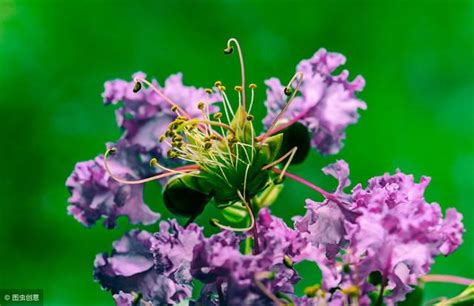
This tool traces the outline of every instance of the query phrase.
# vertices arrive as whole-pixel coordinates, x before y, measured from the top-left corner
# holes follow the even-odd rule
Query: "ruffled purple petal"
[[[311,59],[301,61],[296,70],[304,74],[303,81],[300,88],[301,95],[294,100],[282,118],[281,124],[286,121],[297,120],[306,125],[312,135],[312,146],[323,154],[337,154],[342,146],[342,141],[345,137],[345,130],[347,126],[358,121],[358,109],[366,109],[366,104],[354,95],[363,89],[365,82],[361,76],[357,76],[352,82],[348,81],[348,71],[344,70],[338,75],[333,75],[334,70],[345,63],[345,58],[342,54],[328,52],[324,49],[319,49]],[[273,78],[266,81],[268,87],[266,104],[268,113],[264,120],[264,124],[268,129],[286,103],[287,98],[283,93],[283,87],[277,79]]]
[[[117,217],[126,215],[132,224],[142,223],[143,224],[151,224],[155,222],[159,219],[160,215],[150,210],[143,200],[143,185],[129,185],[119,183],[110,177],[105,170],[103,156],[99,156],[93,160],[77,163],[73,172],[66,181],[66,185],[69,189],[71,196],[68,200],[69,204],[68,211],[77,220],[87,227],[94,225],[99,219],[104,218],[104,225],[108,228],[112,228],[115,226]],[[128,179],[137,179],[135,172],[130,168],[121,160],[110,161],[110,169],[116,175]]]

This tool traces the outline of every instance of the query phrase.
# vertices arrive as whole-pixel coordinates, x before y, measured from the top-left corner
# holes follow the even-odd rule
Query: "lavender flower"
[[[174,220],[169,222],[161,222],[159,232],[153,235],[147,232],[135,230],[130,232],[114,243],[112,255],[98,254],[95,261],[95,276],[102,286],[113,293],[124,292],[113,298],[124,303],[131,299],[131,293],[139,294],[144,301],[150,302],[154,305],[174,304],[191,297],[192,290],[191,283],[192,279],[189,271],[189,267],[192,256],[192,251],[196,243],[202,239],[201,229],[195,225],[191,225],[186,229],[182,228]]]
[[[346,59],[342,54],[328,52],[324,49],[320,49],[310,59],[301,61],[297,67],[297,71],[304,74],[303,81],[300,88],[301,96],[296,97],[286,112],[281,118],[281,123],[299,121],[307,127],[312,135],[312,146],[323,154],[337,154],[342,146],[342,141],[345,137],[345,129],[350,124],[356,123],[358,119],[357,109],[366,109],[366,103],[356,98],[355,93],[362,91],[366,81],[359,75],[351,83],[347,80],[349,73],[346,69],[338,75],[332,75],[333,71],[345,63]],[[272,78],[266,81],[267,88],[267,99],[265,103],[268,113],[264,120],[264,125],[268,128],[286,103],[286,97],[284,93],[284,87],[277,78]]]
[[[380,272],[384,280],[389,281],[388,287],[393,290],[393,294],[387,298],[387,302],[396,302],[404,299],[405,294],[411,290],[410,285],[417,285],[418,278],[429,272],[431,266],[434,262],[433,258],[439,254],[447,255],[456,249],[462,242],[463,225],[460,221],[462,216],[453,209],[448,209],[447,218],[443,220],[440,207],[437,203],[427,203],[424,198],[424,192],[431,179],[422,176],[420,183],[415,183],[412,175],[407,175],[398,171],[393,177],[388,174],[370,179],[366,190],[358,184],[353,191],[353,200],[360,214],[354,224],[347,224],[348,233],[347,237],[350,242],[350,248],[355,256],[360,256],[360,262],[356,264],[361,266],[366,275],[371,272],[376,271]]]
[[[191,273],[197,279],[207,284],[203,293],[210,297],[217,289],[211,290],[212,286],[219,286],[223,292],[224,299],[228,305],[244,304],[249,305],[272,305],[273,303],[258,285],[273,293],[278,292],[293,296],[293,285],[300,279],[294,269],[285,265],[285,257],[299,261],[306,249],[307,243],[299,237],[298,233],[286,226],[282,220],[271,216],[267,209],[262,209],[259,215],[259,219],[257,228],[260,233],[259,240],[262,248],[259,254],[242,254],[239,250],[240,238],[231,232],[225,231],[211,237],[198,244],[194,250],[194,256],[191,266]]]
[[[122,216],[127,216],[131,224],[141,223],[150,224],[156,222],[160,215],[152,211],[143,201],[143,185],[125,185],[118,182],[111,178],[104,168],[104,161],[103,156],[98,156],[94,160],[77,163],[73,172],[66,181],[66,185],[69,189],[71,196],[68,200],[70,204],[67,211],[77,220],[87,227],[92,226],[98,219],[105,218],[104,226],[111,229],[115,226],[117,217]],[[137,178],[134,172],[123,159],[118,159],[110,164],[112,171],[126,178]]]

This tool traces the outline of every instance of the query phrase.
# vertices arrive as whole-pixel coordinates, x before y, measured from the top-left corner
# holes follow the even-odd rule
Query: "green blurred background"
[[[474,174],[474,44],[474,1],[428,1],[424,2],[338,1],[285,2],[273,1],[188,1],[16,1],[0,0],[0,122],[4,136],[0,152],[2,175],[0,187],[0,288],[43,288],[47,305],[112,305],[111,296],[92,281],[92,265],[95,253],[110,250],[112,241],[118,238],[130,227],[125,220],[120,220],[118,229],[106,231],[100,223],[87,230],[66,213],[68,193],[64,185],[76,162],[90,159],[104,151],[104,142],[117,140],[120,132],[116,125],[113,108],[102,106],[103,81],[115,78],[129,78],[134,71],[142,70],[162,81],[170,74],[181,71],[186,84],[208,87],[218,78],[231,85],[239,82],[237,57],[225,57],[222,51],[228,37],[238,37],[243,48],[248,80],[259,85],[257,97],[257,116],[263,116],[264,80],[272,76],[289,80],[299,60],[309,57],[320,47],[346,54],[351,75],[362,74],[368,83],[361,97],[369,105],[357,125],[349,127],[344,149],[339,155],[325,158],[312,153],[307,165],[294,167],[292,171],[329,189],[336,183],[321,173],[320,168],[339,157],[350,163],[352,182],[365,182],[371,177],[400,167],[404,172],[434,177],[426,195],[429,201],[437,201],[445,208],[452,206],[463,212],[466,229],[464,245],[450,257],[437,259],[432,271],[474,278],[474,215],[472,197]],[[303,214],[303,199],[317,197],[312,191],[289,180],[281,198],[273,207],[273,212],[289,221],[292,215]],[[462,289],[456,285],[427,284],[427,300],[439,295],[452,296]],[[146,200],[155,210],[163,212],[158,187],[146,186]],[[319,273],[314,266],[304,270],[304,285],[317,282]],[[197,221],[207,225],[206,216]]]

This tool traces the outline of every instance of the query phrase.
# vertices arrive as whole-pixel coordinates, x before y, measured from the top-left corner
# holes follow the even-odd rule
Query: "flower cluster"
[[[116,110],[117,123],[124,133],[114,144],[107,144],[107,152],[90,161],[78,163],[66,183],[71,193],[68,210],[81,224],[91,226],[103,217],[106,228],[114,228],[118,216],[126,216],[132,224],[155,224],[161,217],[143,202],[143,183],[157,180],[162,184],[164,204],[171,213],[189,218],[184,226],[174,219],[159,222],[159,232],[153,233],[142,230],[132,230],[114,243],[112,252],[97,254],[94,264],[94,277],[104,289],[110,291],[118,306],[188,304],[199,305],[392,305],[404,299],[427,276],[436,256],[449,254],[462,244],[462,215],[452,208],[447,210],[444,219],[440,206],[426,201],[423,194],[430,180],[423,176],[418,184],[412,176],[399,171],[370,179],[366,187],[359,184],[350,190],[349,165],[342,159],[324,168],[323,172],[339,181],[334,191],[329,192],[287,171],[292,164],[303,162],[311,146],[322,154],[335,154],[341,150],[346,128],[358,121],[358,110],[367,107],[356,95],[364,88],[365,80],[360,76],[349,82],[346,69],[337,75],[333,72],[345,62],[345,56],[320,49],[310,59],[299,62],[294,76],[285,87],[276,77],[266,81],[268,114],[264,119],[265,132],[257,136],[253,123],[254,84],[249,85],[251,100],[247,101],[242,51],[236,39],[230,39],[224,52],[230,55],[236,48],[240,61],[243,82],[234,88],[238,97],[238,107],[234,108],[224,85],[219,80],[209,89],[183,86],[181,74],[170,76],[162,87],[155,80],[148,82],[143,73],[134,73],[132,81],[118,80],[105,82],[104,104],[120,104]],[[291,226],[270,213],[270,208],[284,185],[284,176],[293,179],[313,189],[324,197],[322,201],[306,199],[306,214],[294,217]],[[312,262],[323,273],[320,282],[305,288],[303,297],[294,289],[301,279],[297,265],[304,261]],[[211,224],[222,230],[209,237],[204,236],[203,227],[193,222],[210,203],[214,204],[225,220],[211,219]],[[468,284],[471,280],[457,278],[458,283]]]

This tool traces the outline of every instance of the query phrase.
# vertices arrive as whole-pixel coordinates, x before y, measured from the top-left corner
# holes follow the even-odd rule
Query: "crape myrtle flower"
[[[427,203],[424,197],[425,190],[430,181],[429,177],[422,177],[420,183],[415,183],[412,175],[406,175],[398,170],[393,176],[388,174],[370,179],[368,187],[364,189],[360,184],[353,189],[352,198],[360,214],[353,223],[346,222],[347,238],[350,242],[348,247],[354,255],[360,258],[359,266],[365,275],[377,271],[381,274],[383,287],[387,281],[387,288],[393,292],[386,299],[385,303],[393,303],[403,300],[406,294],[413,289],[409,286],[418,284],[418,279],[428,273],[434,261],[434,257],[440,254],[447,255],[454,251],[462,242],[462,234],[464,230],[461,220],[461,215],[453,208],[448,209],[444,220],[438,203]]]
[[[311,145],[322,154],[337,154],[342,146],[342,141],[345,137],[345,130],[348,125],[356,123],[358,119],[357,109],[366,109],[366,104],[354,95],[365,87],[365,81],[361,76],[357,76],[352,82],[348,81],[349,72],[345,69],[338,75],[332,74],[337,68],[345,63],[346,59],[342,54],[329,52],[324,49],[320,49],[309,59],[301,61],[297,67],[297,73],[302,73],[302,77],[300,90],[301,96],[296,97],[285,113],[280,119],[281,128],[286,127],[298,121],[305,125],[311,134]],[[283,90],[290,88],[283,86],[277,78],[271,78],[265,82],[268,87],[266,105],[268,113],[263,122],[267,129],[278,116],[279,111],[286,103],[286,96]]]
[[[73,172],[66,181],[66,185],[69,189],[71,195],[67,202],[69,202],[68,211],[73,217],[87,227],[94,225],[99,219],[104,218],[104,227],[111,228],[115,227],[117,217],[122,216],[127,216],[130,223],[134,224],[138,223],[149,224],[156,222],[160,215],[152,211],[143,201],[143,185],[128,185],[122,184],[111,177],[104,168],[104,157],[101,155],[92,160],[77,163]],[[126,178],[137,178],[134,167],[131,167],[124,157],[126,151],[122,151],[121,158],[116,159],[108,165],[114,172]]]
[[[256,254],[242,254],[239,249],[243,236],[236,236],[232,231],[224,231],[203,241],[195,247],[193,260],[191,264],[191,272],[194,277],[206,284],[199,300],[208,300],[202,296],[210,297],[220,295],[228,305],[236,305],[240,304],[251,305],[273,305],[276,299],[275,294],[293,297],[293,286],[300,279],[292,265],[303,257],[308,244],[299,236],[297,232],[291,229],[280,219],[270,215],[269,210],[265,208],[260,211],[257,223],[257,229],[259,236],[260,252]]]
[[[114,243],[111,255],[103,254],[97,254],[94,265],[94,274],[96,279],[103,287],[115,294],[113,299],[125,303],[132,298],[136,301],[137,297],[154,305],[175,304],[191,297],[192,289],[191,285],[192,279],[189,270],[193,247],[202,239],[202,229],[194,224],[189,225],[186,229],[178,225],[176,220],[167,222],[163,221],[160,224],[160,231],[152,235],[145,231],[133,230]]]
[[[370,303],[368,293],[377,289],[369,280],[369,276],[376,274],[382,279],[375,285],[383,286],[382,291],[386,288],[392,292],[385,299],[384,303],[394,303],[401,300],[411,290],[410,286],[418,284],[418,279],[428,273],[436,255],[440,254],[447,255],[456,249],[462,242],[463,227],[460,214],[454,209],[448,209],[444,221],[438,203],[428,204],[424,198],[424,191],[430,180],[423,176],[419,184],[415,183],[413,176],[404,174],[399,171],[393,176],[386,175],[369,179],[369,186],[365,189],[359,184],[353,189],[351,194],[347,194],[342,190],[350,184],[348,165],[342,160],[323,169],[326,174],[330,174],[338,179],[339,183],[335,192],[322,203],[307,200],[307,213],[302,217],[294,217],[295,227],[310,244],[322,251],[323,255],[315,251],[308,259],[316,261],[322,272],[324,290],[333,292],[332,296],[339,296],[348,299],[357,295],[358,303]]]

